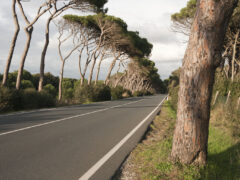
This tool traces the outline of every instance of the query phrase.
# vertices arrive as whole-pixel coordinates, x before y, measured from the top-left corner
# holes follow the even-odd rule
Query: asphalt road
[[[136,98],[85,105],[66,107],[6,115],[0,115],[0,180],[79,180],[90,179],[103,180],[110,179],[123,161],[140,140],[153,118],[159,110],[160,103],[164,99],[165,95],[156,95],[158,96]]]

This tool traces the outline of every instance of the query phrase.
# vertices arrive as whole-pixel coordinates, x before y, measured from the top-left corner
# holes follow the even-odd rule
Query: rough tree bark
[[[108,85],[110,77],[111,77],[111,72],[112,74],[113,69],[115,66],[117,61],[121,55],[121,53],[118,53],[118,55],[114,57],[114,58],[109,68],[107,76],[104,83],[106,85]]]
[[[16,84],[16,89],[19,90],[21,85],[21,81],[24,68],[25,61],[30,47],[32,37],[33,27],[30,27],[30,29],[26,28],[25,30],[27,37],[27,39],[24,51],[20,62],[20,66],[19,66],[17,79]]]
[[[18,73],[16,84],[16,89],[19,90],[21,85],[21,79],[25,63],[26,57],[27,57],[31,42],[33,29],[34,29],[33,26],[43,14],[45,14],[51,7],[49,3],[50,2],[46,2],[41,5],[38,10],[37,14],[31,22],[29,21],[27,16],[24,10],[20,0],[17,0],[17,2],[19,6],[20,11],[23,17],[23,18],[27,25],[25,28],[25,30],[27,38],[25,48],[21,59],[19,68]]]
[[[52,20],[53,16],[52,16],[50,17],[49,17],[46,24],[45,35],[45,42],[41,56],[40,67],[40,72],[39,83],[38,90],[39,92],[42,91],[43,87],[44,75],[45,63],[45,59],[49,43],[49,34],[50,24]]]
[[[20,29],[18,18],[16,12],[16,0],[13,0],[12,3],[12,13],[14,21],[15,28],[15,32],[12,40],[9,52],[6,64],[3,76],[2,85],[5,86],[6,86],[7,81],[8,77],[8,75],[12,59],[15,48],[16,43],[17,39]]]
[[[49,41],[50,25],[51,21],[57,17],[63,12],[69,8],[70,4],[66,4],[62,7],[58,9],[57,6],[57,2],[59,1],[49,1],[53,4],[54,10],[54,12],[53,13],[49,13],[51,14],[47,21],[46,25],[45,34],[45,41],[41,56],[40,67],[40,73],[38,89],[39,92],[42,91],[43,87],[44,77],[45,65],[45,61],[47,50],[49,45]]]
[[[58,100],[61,101],[62,99],[62,85],[63,79],[64,69],[65,61],[62,61],[60,73],[59,78],[59,95]]]
[[[178,104],[178,109],[176,127],[174,134],[171,156],[174,161],[179,161],[185,164],[205,164],[207,159],[207,153],[208,135],[210,111],[210,103],[214,79],[215,69],[220,63],[222,46],[229,20],[238,1],[236,0],[198,0],[197,7],[197,11],[192,25],[190,38],[183,62],[183,65],[180,77],[180,86]]]
[[[61,40],[63,36],[64,32],[64,28],[60,25],[58,28],[59,33],[58,40],[58,52],[60,57],[61,63],[62,61],[61,68],[59,78],[59,91],[58,100],[61,101],[62,99],[62,86],[64,71],[64,66],[67,59],[69,59],[70,56],[80,47],[81,43],[79,44],[72,43],[74,44],[74,47],[67,53],[65,57],[63,55],[62,51],[61,47],[62,49],[62,44],[67,41],[73,36],[73,32],[71,30],[70,35],[69,35],[65,38],[62,40]]]
[[[95,81],[95,85],[97,85],[97,84],[99,77],[101,66],[103,59],[104,61],[104,55],[105,57],[106,50],[103,50],[102,54],[101,52],[101,56],[98,64],[96,75]]]
[[[93,73],[97,60],[100,54],[99,52],[97,55],[97,50],[95,53],[94,51],[93,57],[93,61],[92,66],[90,70],[88,81],[88,85],[91,85],[92,81]]]

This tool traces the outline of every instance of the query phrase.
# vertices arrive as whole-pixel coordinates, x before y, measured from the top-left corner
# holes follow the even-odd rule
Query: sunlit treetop
[[[96,12],[106,12],[107,10],[108,9],[104,9],[104,5],[109,1],[107,0],[73,0],[69,1],[77,5],[89,5],[93,6],[91,8]]]
[[[128,31],[127,35],[128,35],[135,48],[135,51],[130,52],[130,54],[132,57],[137,56],[142,57],[146,57],[150,56],[150,55],[152,51],[153,45],[151,43],[150,44],[146,38],[144,38],[140,37],[138,32],[130,31]]]
[[[198,0],[189,0],[186,7],[183,8],[179,11],[181,12],[176,13],[171,16],[173,22],[174,21],[184,21],[190,19],[192,19],[194,16],[196,11],[197,1]]]
[[[63,17],[66,21],[72,23],[70,22],[75,23],[87,28],[91,28],[95,29],[95,30],[100,32],[101,31],[101,27],[100,27],[99,23],[105,23],[103,24],[110,23],[114,23],[118,25],[122,30],[123,31],[127,31],[127,24],[121,19],[113,16],[109,16],[105,14],[101,13],[94,15],[83,16],[71,15],[66,15]]]
[[[66,15],[63,18],[69,23],[75,23],[83,27],[93,30],[96,35],[99,36],[101,32],[101,25],[99,24],[104,24],[110,27],[110,26],[114,24],[115,25],[111,33],[105,35],[107,39],[108,38],[113,40],[118,36],[115,34],[118,34],[121,41],[116,41],[115,45],[118,50],[126,53],[131,57],[136,57],[134,56],[143,57],[148,57],[151,53],[153,46],[150,42],[149,44],[148,39],[140,37],[138,32],[130,31],[128,31],[128,27],[126,23],[121,19],[117,17],[113,16],[110,16],[103,13],[98,13],[100,14],[86,16]]]

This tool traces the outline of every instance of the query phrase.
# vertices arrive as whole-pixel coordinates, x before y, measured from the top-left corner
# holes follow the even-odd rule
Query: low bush
[[[84,85],[75,87],[74,96],[75,101],[78,102],[84,103],[89,102],[93,102],[102,101],[111,100],[111,91],[110,87],[102,84],[94,85],[88,86],[90,85],[85,84]]]
[[[29,89],[25,89],[22,94],[22,107],[25,109],[32,109],[37,108],[50,107],[55,105],[55,98],[47,92],[43,90],[44,91],[38,92],[32,88],[27,88]]]
[[[50,84],[48,84],[43,87],[44,91],[45,91],[54,97],[58,96],[57,95],[57,91],[56,88],[52,85]]]
[[[169,89],[170,103],[173,109],[176,110],[177,110],[178,98],[179,85],[174,87],[173,87]]]
[[[153,92],[145,90],[140,90],[142,91],[135,91],[133,94],[134,97],[149,96],[150,96],[154,94]]]
[[[80,103],[86,102],[93,101],[93,98],[94,90],[92,86],[89,86],[84,84],[84,85],[76,87],[74,93],[74,99],[78,102],[82,102]]]
[[[34,88],[34,87],[33,83],[29,80],[22,80],[21,83],[21,88],[24,89],[30,88]]]
[[[33,109],[37,108],[50,107],[55,106],[55,99],[52,95],[45,91],[39,92],[41,93],[37,92],[34,88],[29,88],[22,90],[8,89],[10,88],[1,87],[0,90],[0,112],[4,112],[20,110],[27,109]]]
[[[39,93],[38,94],[39,98],[38,105],[39,108],[48,107],[52,107],[56,105],[56,101],[55,96],[53,96],[46,91],[44,90]]]
[[[94,87],[95,91],[96,94],[94,98],[96,102],[97,101],[104,101],[111,100],[111,89],[110,87],[103,84],[100,84]]]
[[[118,86],[116,87],[111,89],[111,95],[113,100],[122,99],[123,97],[124,90],[122,86]]]
[[[124,90],[123,95],[122,94],[123,98],[128,98],[133,96],[131,91],[129,90]]]
[[[150,91],[145,91],[147,90],[143,91],[143,94],[146,96],[152,96],[154,93]]]
[[[133,94],[134,97],[139,97],[144,96],[144,92],[142,91],[135,91]]]
[[[23,89],[22,98],[22,105],[23,109],[31,109],[38,108],[38,102],[41,100],[37,91],[33,88],[29,88],[24,90]]]
[[[63,89],[63,99],[66,100],[72,100],[74,96],[74,92],[73,88],[69,88],[67,89]]]
[[[0,112],[10,111],[13,110],[17,110],[21,108],[21,91],[14,90],[3,87],[0,87]]]

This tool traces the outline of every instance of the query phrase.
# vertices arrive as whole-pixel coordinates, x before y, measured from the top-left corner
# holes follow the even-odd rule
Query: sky
[[[129,30],[139,32],[141,36],[147,38],[153,45],[153,50],[150,59],[156,63],[156,66],[159,70],[160,77],[164,79],[168,78],[172,71],[180,67],[182,62],[186,46],[183,36],[175,33],[171,31],[171,14],[177,12],[186,5],[187,0],[109,0],[105,7],[109,9],[108,14],[119,17],[125,21],[128,25]],[[13,20],[11,14],[11,0],[1,2],[0,9],[0,73],[3,73],[10,45],[14,30]],[[40,18],[38,22],[34,27],[33,37],[30,50],[26,60],[25,69],[33,73],[39,73],[40,56],[44,42],[44,28],[48,13]],[[50,72],[55,75],[59,75],[60,67],[60,61],[57,49],[57,35],[58,37],[57,29],[53,23],[51,24],[50,39],[50,43],[46,58],[46,68],[45,72]],[[10,71],[14,71],[18,69],[20,58],[24,48],[26,37],[22,27],[20,32]],[[77,55],[75,54],[66,61],[64,76],[72,78],[80,78],[77,63]],[[32,19],[36,13],[38,5],[37,1],[23,3],[23,4],[29,19]],[[105,79],[110,62],[110,61],[106,60],[103,64],[100,79]],[[25,25],[21,16],[19,14],[20,22],[23,28]],[[69,11],[65,13],[77,14],[82,15],[75,11]],[[67,48],[71,45],[67,44],[65,49],[67,54]]]

